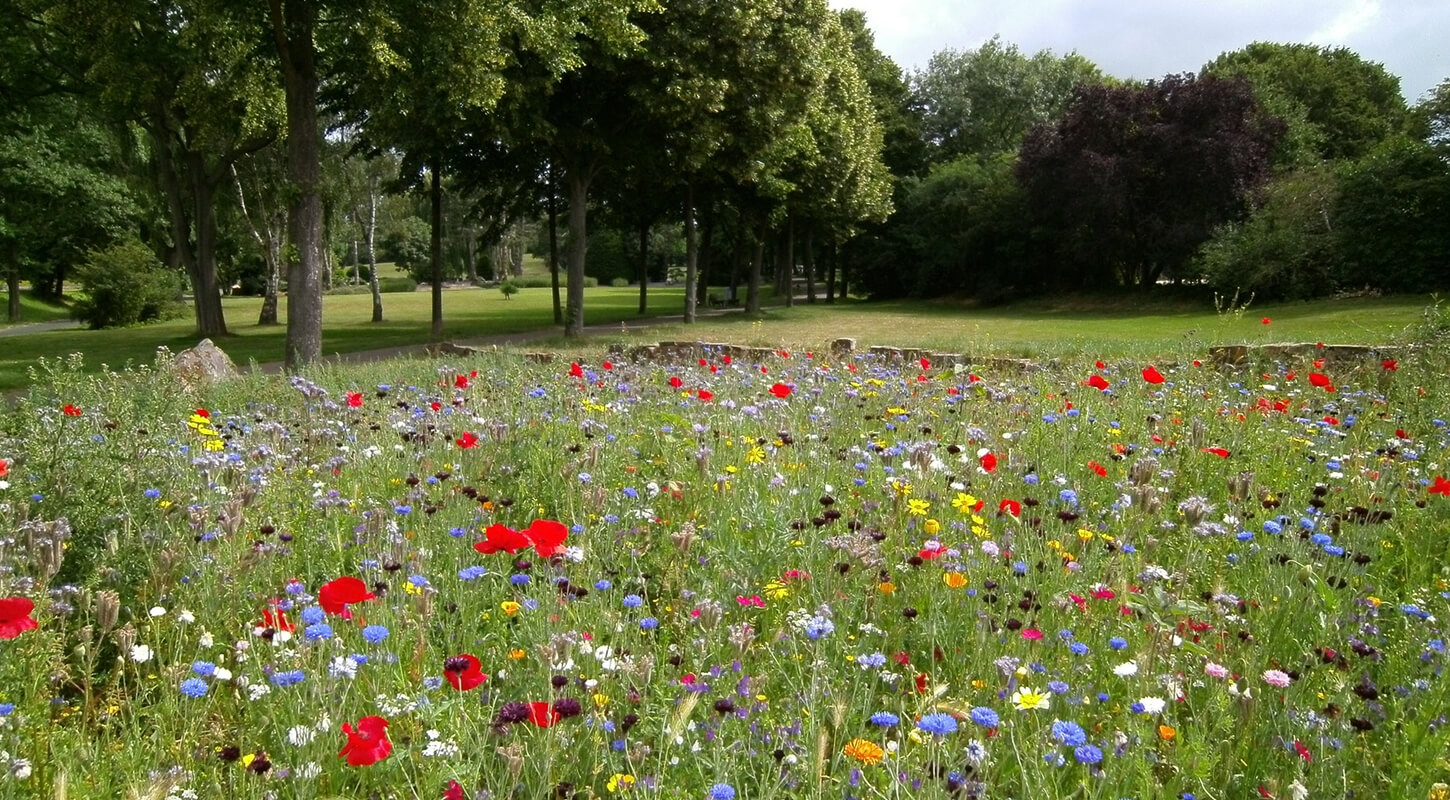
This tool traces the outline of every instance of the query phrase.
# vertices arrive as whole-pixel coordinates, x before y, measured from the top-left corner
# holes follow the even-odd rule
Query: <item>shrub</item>
[[[511,298],[512,295],[518,293],[519,289],[517,285],[512,280],[506,280],[499,284],[498,288],[506,300]]]
[[[418,282],[406,277],[385,277],[379,279],[379,287],[380,293],[408,293],[416,291],[418,287]],[[328,290],[326,294],[339,295],[370,294],[371,290],[367,283],[354,285],[350,284],[340,285]]]
[[[546,288],[552,285],[550,276],[546,274],[539,276],[527,276],[509,279],[520,288]],[[583,282],[584,288],[593,288],[598,286],[598,280],[593,277],[585,277]],[[568,285],[567,276],[561,273],[560,282],[561,288]]]
[[[1323,168],[1292,173],[1275,180],[1268,188],[1263,205],[1243,222],[1222,226],[1200,251],[1198,266],[1211,286],[1223,293],[1241,290],[1265,300],[1300,299],[1329,295],[1335,288],[1331,275],[1336,257],[1330,212],[1338,189],[1333,171]]]
[[[85,297],[76,303],[72,311],[73,316],[93,329],[118,327],[180,316],[185,313],[185,306],[177,301],[181,288],[180,276],[164,267],[149,247],[137,240],[122,241],[103,250],[90,251],[86,261],[77,268],[76,277],[84,289]]]
[[[610,280],[609,285],[615,288],[623,288],[629,286],[631,282],[627,279],[622,277],[615,277]]]

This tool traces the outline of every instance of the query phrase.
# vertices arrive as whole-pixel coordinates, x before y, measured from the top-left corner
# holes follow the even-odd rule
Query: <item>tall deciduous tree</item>
[[[1054,233],[1058,249],[1070,272],[1058,276],[1062,287],[1116,285],[1150,286],[1182,265],[1221,223],[1240,218],[1248,211],[1252,193],[1268,179],[1270,154],[1283,131],[1283,122],[1262,113],[1247,80],[1172,75],[1142,86],[1080,86],[1061,120],[1034,129],[1022,144],[1017,173],[1026,191],[1028,209],[1035,221]]]
[[[1284,145],[1276,154],[1276,162],[1286,165],[1311,163],[1321,159],[1358,158],[1388,137],[1401,131],[1406,121],[1407,111],[1399,80],[1379,63],[1368,61],[1348,48],[1257,42],[1237,51],[1224,53],[1203,68],[1203,75],[1244,76],[1251,82],[1262,107],[1290,123]]]
[[[1028,57],[1015,45],[994,37],[974,50],[959,51],[947,48],[934,54],[925,68],[912,75],[913,87],[924,116],[922,127],[934,161],[941,162],[969,154],[986,156],[1016,149],[1028,131],[1037,125],[1056,119],[1073,96],[1074,89],[1080,85],[1102,83],[1103,75],[1093,63],[1075,52],[1060,56],[1046,49]]]

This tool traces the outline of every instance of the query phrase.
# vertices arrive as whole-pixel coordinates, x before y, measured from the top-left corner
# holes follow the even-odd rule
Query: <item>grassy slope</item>
[[[1032,302],[997,308],[975,309],[917,302],[858,303],[771,309],[762,323],[738,317],[707,320],[688,329],[681,325],[655,327],[608,339],[633,343],[675,339],[690,339],[770,346],[816,347],[836,337],[856,337],[859,346],[882,345],[924,347],[943,351],[1001,355],[1093,355],[1099,351],[1152,356],[1203,351],[1213,344],[1303,341],[1379,344],[1390,343],[1418,321],[1424,308],[1433,302],[1429,295],[1254,306],[1240,317],[1216,315],[1214,308],[1173,303],[1090,311],[1073,305]]]
[[[22,291],[21,298],[22,317],[17,325],[21,325],[70,318],[70,305],[51,304],[38,299],[29,291]],[[0,329],[11,327],[11,323],[3,321],[3,312],[0,312]],[[71,296],[67,295],[68,301]]]

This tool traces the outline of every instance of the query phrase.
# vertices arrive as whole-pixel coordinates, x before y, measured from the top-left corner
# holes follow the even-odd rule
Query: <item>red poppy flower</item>
[[[465,800],[466,796],[462,786],[455,780],[450,780],[446,789],[443,795],[443,800]]]
[[[1109,382],[1101,376],[1094,374],[1084,384],[1100,391],[1106,391],[1110,386]]]
[[[349,407],[356,408],[363,406],[363,394],[356,392],[349,392],[346,396],[346,402]]]
[[[1005,512],[1016,518],[1020,517],[1022,505],[1019,501],[1011,499],[1003,499],[999,505],[999,514]]]
[[[480,553],[487,555],[502,551],[511,554],[515,554],[531,545],[530,538],[523,533],[512,529],[505,525],[496,523],[485,528],[485,540],[474,543],[474,549]]]
[[[1035,641],[1040,640],[1044,637],[1041,631],[1033,628],[1027,628],[1022,630],[1020,635],[1024,639]]]
[[[482,673],[480,661],[474,656],[469,654],[462,654],[445,660],[444,667],[444,678],[454,688],[461,691],[466,691],[475,688],[485,682],[488,676]]]
[[[669,385],[673,388],[677,389],[681,387],[683,383],[682,379],[677,376],[672,376],[669,380]]]
[[[38,628],[38,623],[30,617],[35,604],[28,598],[18,596],[0,599],[0,639],[13,639],[26,631]]]
[[[61,411],[67,416],[81,416],[83,412],[80,408],[72,404],[66,404]]]
[[[707,390],[702,389],[697,392],[698,398],[702,401],[709,402],[714,399],[713,393]]]
[[[286,618],[285,611],[277,607],[278,601],[274,600],[263,612],[263,616],[260,627],[269,628],[279,631],[295,632],[295,625]]]
[[[929,681],[929,676],[925,673],[918,673],[915,677],[915,685],[918,693],[924,693],[927,689]]]
[[[356,577],[346,576],[334,580],[320,587],[317,597],[319,604],[326,613],[349,616],[345,606],[375,599],[375,595],[368,591],[366,584]]]
[[[1100,370],[1107,368],[1105,362],[1099,360],[1095,362],[1095,367]]]
[[[776,382],[770,388],[770,393],[776,397],[783,399],[789,397],[792,391],[791,387],[782,383]]]
[[[935,560],[946,554],[946,548],[938,546],[926,548],[919,550],[918,556],[924,560],[930,561]]]
[[[1397,361],[1393,359],[1386,359],[1382,361],[1382,368],[1387,371],[1396,371],[1398,367]]]
[[[583,378],[583,371],[581,365],[576,362],[571,362],[570,375],[576,378]]]
[[[443,407],[441,403],[437,401],[430,402],[430,409],[435,412],[439,411]]]
[[[465,432],[456,439],[456,445],[462,449],[470,449],[476,446],[479,440],[475,433],[469,432]]]
[[[9,465],[10,462],[6,459],[0,459],[0,478],[8,477]]]
[[[979,457],[979,462],[981,467],[985,472],[990,473],[994,472],[997,466],[998,461],[996,456],[992,452],[987,452]]]
[[[732,364],[733,360],[731,356],[727,354],[722,357],[722,362],[727,366]]]
[[[1303,745],[1301,741],[1295,740],[1294,745],[1295,749],[1299,756],[1309,763],[1313,763],[1313,757],[1309,750]]]
[[[608,371],[612,370],[614,365],[608,361],[604,361],[601,365],[604,370]]]
[[[1202,452],[1213,454],[1221,458],[1228,458],[1230,455],[1230,451],[1226,449],[1214,447],[1216,448],[1202,448]]]
[[[203,408],[195,409],[195,413],[201,417],[209,419],[210,417],[210,412]]]
[[[1332,383],[1328,377],[1321,373],[1311,372],[1308,377],[1312,386],[1323,388],[1332,388]]]
[[[562,549],[563,544],[568,534],[568,529],[560,522],[549,520],[535,520],[522,534],[531,542],[541,558],[550,558]]]
[[[930,369],[930,361],[926,358],[921,358],[919,362],[920,366],[922,370],[926,370]]]
[[[550,703],[541,701],[529,702],[530,713],[529,721],[541,728],[548,728],[560,720],[560,715],[555,711]]]
[[[1157,385],[1165,382],[1165,378],[1155,367],[1150,365],[1142,371],[1142,376],[1145,381],[1151,384]]]
[[[385,733],[389,723],[381,716],[368,716],[359,720],[355,727],[347,722],[342,725],[342,732],[347,735],[348,741],[339,754],[340,758],[345,756],[348,766],[366,766],[374,764],[388,757],[392,750],[392,744]]]
[[[1267,325],[1271,324],[1271,319],[1268,317],[1263,317],[1260,324]]]
[[[460,374],[455,376],[454,385],[456,389],[468,389],[470,384],[469,377]]]
[[[1450,481],[1442,476],[1437,476],[1432,486],[1427,490],[1431,494],[1438,494],[1450,498]]]
[[[1106,477],[1107,471],[1104,466],[1095,461],[1089,461],[1086,466],[1100,477]]]

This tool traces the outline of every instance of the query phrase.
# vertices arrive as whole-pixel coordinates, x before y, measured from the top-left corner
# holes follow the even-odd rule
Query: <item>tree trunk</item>
[[[578,167],[568,170],[569,192],[569,209],[568,230],[570,239],[565,326],[564,332],[566,336],[582,336],[584,327],[583,303],[584,299],[584,278],[587,249],[587,207],[590,176]]]
[[[258,325],[272,325],[278,322],[279,267],[281,246],[280,233],[273,224],[259,185],[257,209],[264,228],[259,228],[253,219],[246,203],[245,192],[234,163],[230,169],[237,191],[239,207],[250,231],[263,252],[266,275],[264,290],[264,300],[259,313]],[[261,232],[266,229],[266,236]]]
[[[264,300],[259,314],[258,325],[274,325],[279,323],[278,311],[280,284],[281,243],[279,239],[274,238],[268,242],[266,259],[267,263],[267,276],[264,289]]]
[[[203,155],[190,152],[187,156],[193,203],[192,214],[195,226],[195,254],[190,275],[193,292],[198,335],[205,338],[216,338],[227,334],[216,267],[215,250],[217,229],[215,196],[216,183],[208,173]]]
[[[760,313],[760,294],[765,247],[768,234],[767,222],[762,221],[756,236],[754,250],[747,287],[746,314],[753,315]]]
[[[554,321],[556,325],[563,325],[563,310],[560,293],[559,253],[557,229],[557,193],[552,160],[548,168],[548,219],[549,253]]]
[[[370,275],[369,281],[372,298],[372,322],[379,323],[384,320],[383,309],[377,265],[375,243],[375,236],[377,224],[377,207],[378,203],[377,182],[376,177],[369,177],[369,215],[367,224],[365,228],[365,239],[369,257]]]
[[[477,275],[475,257],[475,240],[474,229],[470,226],[463,228],[464,244],[464,256],[467,279],[470,284],[475,284],[477,281]]]
[[[352,285],[355,286],[359,285],[361,281],[360,274],[360,246],[355,235],[351,239]]]
[[[695,323],[697,309],[697,285],[699,281],[698,246],[695,223],[694,192],[693,184],[687,183],[684,222],[686,246],[686,263],[684,309],[683,320],[686,324]]]
[[[782,287],[784,292],[786,308],[793,307],[794,295],[794,237],[793,218],[788,216],[784,238],[784,261],[782,265]]]
[[[305,0],[269,0],[272,30],[279,52],[286,96],[288,169],[291,186],[289,209],[289,237],[296,254],[288,264],[289,303],[285,357],[286,370],[292,372],[320,358],[322,343],[322,288],[321,283],[323,216],[321,189],[321,132],[318,115],[318,76],[313,31],[316,21],[316,7]]]
[[[515,223],[509,251],[513,276],[517,278],[523,278],[524,254],[524,220],[520,217]]]
[[[9,239],[5,248],[5,258],[3,266],[6,272],[8,299],[8,322],[15,323],[21,321],[22,315],[20,279],[20,267],[18,253],[18,247],[14,239]]]
[[[649,225],[641,225],[639,229],[639,249],[640,259],[638,268],[639,290],[639,298],[638,315],[643,316],[647,314],[647,291],[649,279],[648,272],[648,245]]]
[[[167,206],[170,219],[173,244],[172,253],[175,265],[185,272],[189,283],[193,285],[194,309],[198,301],[194,286],[195,264],[195,252],[192,248],[191,235],[191,220],[181,186],[181,181],[175,162],[168,137],[156,131],[149,131],[156,159],[157,175]],[[199,320],[200,314],[199,310],[195,312]]]
[[[815,285],[815,259],[813,235],[815,230],[809,227],[805,234],[804,246],[805,250],[804,259],[806,286],[807,304],[815,304],[817,299]]]
[[[443,332],[443,306],[442,225],[441,159],[435,159],[432,166],[430,184],[431,213],[430,218],[430,254],[432,285],[432,310],[431,337],[435,340],[441,339]]]
[[[827,247],[826,260],[826,303],[835,303],[836,275],[836,264],[839,254],[838,246],[832,245]]]

